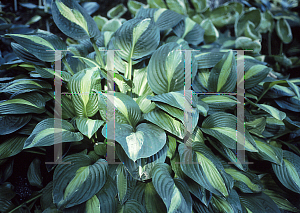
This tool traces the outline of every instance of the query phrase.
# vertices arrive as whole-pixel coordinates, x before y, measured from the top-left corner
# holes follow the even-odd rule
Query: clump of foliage
[[[54,21],[59,29],[69,37],[65,42],[58,36],[42,30],[27,34],[7,33],[6,38],[12,38],[11,47],[20,60],[14,61],[1,65],[4,75],[0,80],[0,92],[3,99],[0,103],[0,134],[3,139],[0,144],[0,212],[63,212],[154,212],[233,212],[254,213],[287,211],[300,212],[300,151],[298,147],[300,132],[300,78],[290,79],[284,75],[290,68],[299,66],[299,58],[283,48],[284,44],[297,43],[288,20],[293,23],[298,20],[294,13],[271,12],[272,7],[254,8],[249,4],[233,2],[224,4],[211,11],[207,0],[191,0],[192,5],[182,0],[149,0],[147,5],[134,1],[129,1],[127,7],[134,17],[131,21],[120,18],[126,9],[121,4],[109,11],[108,16],[112,20],[99,16],[91,17],[75,0],[53,0],[51,10]],[[34,158],[27,171],[27,178],[32,187],[25,197],[25,202],[16,199],[16,187],[8,181],[16,163],[23,164],[17,157],[29,152]],[[237,60],[244,59],[244,86],[245,90],[244,125],[237,120],[237,97],[227,93],[237,93]],[[266,54],[262,54],[262,38],[267,35],[270,46],[273,33],[279,38],[281,46],[279,55],[269,46]],[[187,74],[184,69],[191,59],[191,89],[185,85]],[[237,123],[245,128],[245,145],[237,138]],[[54,143],[62,143],[61,159],[53,159]],[[237,156],[237,144],[245,149],[245,163]],[[248,50],[243,58],[239,58],[234,49]],[[59,59],[62,63],[61,73],[54,70]],[[57,100],[58,95],[57,88],[61,88],[61,100]],[[62,138],[58,139],[54,132],[61,132]],[[54,50],[68,50],[55,55]],[[193,50],[189,59],[187,50]],[[55,107],[61,101],[61,110]],[[116,85],[110,85],[112,78]],[[118,50],[112,54],[108,50]],[[57,164],[44,164],[53,161]],[[9,73],[14,70],[15,77]],[[294,47],[294,53],[300,50]]]

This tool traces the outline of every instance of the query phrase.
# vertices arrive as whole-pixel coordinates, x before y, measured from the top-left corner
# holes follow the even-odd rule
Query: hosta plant
[[[298,145],[300,126],[300,82],[299,78],[290,79],[272,69],[272,65],[265,62],[261,50],[260,35],[273,31],[274,27],[283,43],[293,42],[293,37],[288,22],[282,17],[276,19],[276,25],[270,11],[262,12],[258,9],[239,3],[227,3],[213,10],[209,9],[207,0],[191,0],[192,6],[182,0],[150,0],[147,6],[131,0],[127,5],[135,17],[130,20],[120,19],[125,9],[120,6],[109,11],[110,20],[99,16],[92,17],[74,0],[53,0],[51,10],[54,21],[59,29],[69,37],[65,42],[57,35],[41,30],[28,34],[5,34],[6,38],[12,38],[11,47],[20,60],[1,65],[6,75],[0,79],[0,92],[3,99],[0,103],[0,134],[3,138],[0,144],[0,212],[7,212],[65,212],[103,212],[107,213],[120,212],[154,213],[161,212],[212,212],[253,213],[290,211],[300,212],[300,152]],[[16,199],[16,187],[10,181],[14,166],[23,162],[16,157],[28,152],[34,158],[26,170],[26,174],[31,190],[23,203]],[[237,60],[243,60],[245,73],[238,73]],[[245,89],[243,105],[240,101],[240,84]],[[237,54],[236,49],[252,50],[243,55]],[[238,118],[241,110],[244,115],[244,124]],[[236,130],[243,127],[244,136]],[[13,70],[17,72],[14,77],[8,73]],[[278,61],[285,57],[279,54]]]

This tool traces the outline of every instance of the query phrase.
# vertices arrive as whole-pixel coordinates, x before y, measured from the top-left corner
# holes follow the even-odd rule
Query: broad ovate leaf
[[[14,132],[20,129],[24,126],[31,120],[32,116],[31,114],[27,114],[23,115],[1,115],[0,118],[0,124],[1,128],[0,131],[0,135],[6,135]]]
[[[90,139],[94,134],[100,128],[104,122],[105,121],[99,120],[93,120],[88,118],[78,117],[76,119],[76,124],[78,129],[82,134],[86,136]]]
[[[292,152],[284,150],[283,153],[283,158],[282,165],[274,164],[272,164],[273,170],[279,180],[284,186],[290,190],[300,194],[300,157]]]
[[[200,143],[196,143],[194,147],[192,148],[184,144],[180,144],[178,149],[179,151],[181,164],[180,165],[183,172],[192,179],[206,189],[210,191],[215,194],[219,195],[228,196],[228,191],[232,188],[233,184],[233,180],[226,174],[222,165],[216,158],[215,160],[213,154],[204,144]]]
[[[159,195],[161,197],[167,208],[168,213],[179,212],[191,212],[192,208],[191,204],[190,206],[189,206],[187,201],[184,196],[184,192],[180,190],[171,176],[168,171],[168,165],[164,163],[159,163],[153,168],[152,172],[153,176],[152,180],[154,187]]]
[[[40,164],[41,166],[41,161],[37,158],[35,158],[31,163],[28,169],[27,173],[27,177],[29,182],[31,186],[35,186],[39,188],[42,188],[43,186],[43,178],[41,173],[41,169]]]
[[[53,19],[58,28],[65,34],[70,37],[77,40],[81,40],[85,39],[96,38],[100,36],[100,32],[95,21],[91,17],[76,1],[62,0],[54,0],[52,3],[52,11]]]
[[[146,208],[148,212],[154,212],[163,213],[167,211],[166,206],[165,206],[163,201],[160,197],[155,188],[152,182],[150,182],[146,184],[145,191],[144,193],[145,199]]]
[[[209,1],[207,0],[191,0],[191,2],[193,5],[197,13],[201,13],[207,10],[209,6]]]
[[[166,0],[167,5],[169,9],[183,15],[186,15],[187,14],[187,10],[186,5],[184,0]]]
[[[276,24],[276,30],[277,34],[283,43],[287,44],[291,42],[293,38],[293,37],[290,25],[289,24],[284,18],[282,18],[278,20]]]
[[[157,163],[161,163],[165,162],[167,154],[167,145],[166,145],[160,150],[155,154],[147,158],[141,158],[134,161],[129,158],[123,149],[119,144],[116,144],[116,151],[117,155],[119,158],[124,164],[127,170],[133,178],[137,180],[142,181],[148,180],[152,178],[151,173],[152,169]]]
[[[261,44],[259,40],[256,40],[252,41],[252,39],[247,37],[238,37],[235,41],[235,48],[238,49],[248,50],[252,50],[251,54],[252,53],[255,54],[260,52],[261,50]]]
[[[170,92],[175,91],[179,91],[184,89],[184,59],[183,54],[178,44],[174,42],[170,42],[162,46],[155,51],[151,58],[149,62],[147,73],[147,77],[148,83],[153,92],[157,94],[161,94]]]
[[[210,19],[206,19],[202,21],[200,25],[205,31],[204,34],[204,40],[206,44],[209,44],[214,42],[218,39],[219,35],[219,33],[217,29],[215,27]]]
[[[24,149],[32,148],[33,147],[50,146],[58,143],[69,142],[82,141],[83,137],[80,132],[75,132],[74,126],[65,120],[57,119],[57,123],[61,123],[61,128],[58,128],[54,126],[55,122],[55,118],[48,118],[38,123],[35,127],[31,134],[27,139],[24,144]],[[62,136],[61,141],[56,141],[59,139],[55,137],[54,138],[54,133],[61,133]]]
[[[54,172],[53,181],[53,199],[56,206],[60,209],[68,208],[82,203],[90,199],[98,192],[99,192],[104,185],[107,179],[107,163],[104,159],[100,159],[94,163],[89,156],[82,153],[75,153],[77,154],[70,155],[64,158],[62,162],[70,162],[70,164],[61,164],[57,166]]]
[[[262,191],[262,188],[260,184],[258,184],[258,179],[256,175],[249,173],[248,173],[231,168],[225,168],[226,173],[227,173],[232,176],[235,181],[235,186],[239,188],[241,191],[245,193],[260,192]]]
[[[258,9],[255,9],[244,12],[236,21],[235,24],[235,33],[236,37],[237,37],[242,35],[244,31],[247,26],[248,21],[252,22],[254,24],[253,28],[256,30],[259,25],[261,21],[261,13]]]
[[[167,8],[165,3],[164,0],[147,0],[147,2],[151,9],[152,8]]]
[[[35,113],[40,114],[44,112],[45,112],[45,101],[44,97],[40,94],[36,92],[33,92],[29,93],[19,94],[11,98],[11,99],[0,102],[0,114],[4,115],[9,114],[20,114]]]
[[[243,124],[237,118],[237,117],[231,114],[223,112],[216,112],[218,113],[214,113],[208,117],[203,121],[201,130],[205,133],[210,135],[214,137],[219,140],[222,144],[231,149],[236,149],[236,144],[238,143],[245,147],[245,150],[252,152],[258,152],[256,146],[254,139],[252,137],[246,129],[245,132],[245,137],[239,132],[236,129],[238,124],[239,125],[243,126]],[[239,140],[237,139],[242,139],[245,138],[245,143],[243,140]]]
[[[231,51],[226,54],[223,57],[213,68],[209,76],[208,83],[207,87],[209,92],[233,92],[236,86],[236,80],[237,76],[236,71],[236,66],[235,62],[234,53]]]
[[[50,62],[54,62],[55,60],[59,60],[66,55],[65,51],[61,51],[61,58],[56,59],[55,56],[56,58],[55,50],[66,50],[67,48],[66,44],[62,41],[62,39],[55,35],[51,33],[47,32],[48,33],[38,33],[30,35],[18,34],[7,34],[10,36],[20,45],[31,54],[32,54],[37,58],[42,61]]]
[[[76,113],[78,116],[85,117],[90,117],[94,115],[95,115],[98,110],[98,95],[92,91],[97,79],[100,79],[100,74],[97,67],[93,67],[95,68],[88,68],[81,71],[72,76],[71,80],[69,82],[69,89],[72,94],[72,101],[75,107]]]
[[[194,45],[198,45],[204,40],[203,35],[204,37],[205,30],[198,24],[194,21],[188,17],[186,17],[186,18],[182,20],[174,27],[173,26],[173,31],[178,37],[182,38],[190,44]]]
[[[156,26],[154,22],[149,18],[135,18],[137,19],[132,19],[123,23],[121,27],[116,31],[114,35],[113,43],[113,47],[122,51],[117,51],[117,54],[126,61],[128,62],[132,59],[136,60],[152,54],[158,46],[160,38],[159,30]]]
[[[115,123],[115,129],[107,129],[107,123],[102,130],[103,136],[111,140],[116,140],[122,146],[128,157],[134,161],[138,160],[137,159],[149,157],[153,155],[163,148],[166,142],[166,135],[164,130],[152,124],[144,123],[140,124],[135,128],[127,124],[121,124]],[[155,143],[152,142],[155,141]]]
[[[122,4],[118,4],[118,5],[110,9],[107,13],[107,17],[112,19],[115,18],[116,18],[116,19],[121,17],[122,16],[127,12],[127,8]]]
[[[149,112],[150,113],[145,114],[144,118],[150,122],[156,125],[172,134],[173,134],[182,139],[183,139],[185,135],[184,130],[185,128],[183,124],[179,121],[169,115],[163,111],[159,109],[156,108],[156,109]]]
[[[105,93],[102,93],[103,96],[105,96],[107,103],[109,100],[109,102],[112,106],[112,100],[114,105],[114,106],[122,115],[130,125],[134,128],[135,128],[137,124],[140,120],[142,115],[138,104],[129,96],[125,94],[119,92],[115,92],[114,95],[109,94]]]
[[[17,134],[5,140],[0,144],[0,160],[13,156],[21,152],[23,149],[24,144],[27,138],[27,136],[17,135]]]
[[[155,9],[149,8],[141,8],[138,13],[137,12],[136,18],[151,18],[159,28],[161,31],[170,29],[180,22],[183,18],[183,16],[171,10],[168,10],[164,8]]]

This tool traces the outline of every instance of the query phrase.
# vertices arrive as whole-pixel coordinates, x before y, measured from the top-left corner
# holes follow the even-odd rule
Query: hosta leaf
[[[18,94],[20,95],[15,96],[11,99],[1,102],[0,103],[0,114],[22,114],[33,113],[37,113],[39,114],[44,112],[45,110],[45,101],[42,95],[38,93],[34,92],[30,92],[32,93]]]
[[[233,180],[225,173],[221,163],[213,159],[213,155],[211,151],[207,147],[201,143],[197,143],[197,145],[192,149],[181,143],[179,146],[180,161],[182,162],[180,165],[183,172],[192,179],[206,189],[210,191],[215,194],[220,195],[228,196],[228,191],[232,188]]]
[[[93,18],[95,22],[96,23],[99,30],[101,31],[103,26],[108,20],[107,18],[100,15],[96,15],[98,16],[94,16]]]
[[[100,36],[100,32],[95,22],[83,8],[75,1],[60,0],[56,0],[52,2],[52,11],[53,19],[58,28],[65,34],[70,37],[77,40],[88,39]]]
[[[295,207],[291,202],[284,197],[280,195],[276,192],[265,188],[264,193],[272,199],[280,209],[292,212],[300,212],[300,210]]]
[[[147,68],[142,68],[144,69],[135,69],[134,72],[134,76],[133,80],[134,88],[132,91],[134,93],[138,95],[139,96],[145,95],[146,94],[150,95],[152,92],[150,87],[147,81]]]
[[[164,112],[163,111],[156,108],[156,109],[144,115],[144,118],[154,124],[167,131],[172,134],[173,134],[182,139],[184,138],[184,125],[180,122],[175,119]]]
[[[199,45],[203,40],[204,42],[204,38],[203,38],[205,31],[201,26],[194,21],[188,17],[185,18],[185,19],[181,21],[174,27],[173,28],[174,33],[179,37],[184,39],[185,40],[190,44],[195,45]]]
[[[220,143],[215,140],[211,140],[213,139],[208,138],[208,141],[212,144],[215,149],[219,151],[221,155],[222,155],[226,158],[231,162],[234,163],[232,164],[241,170],[246,171],[247,171],[247,164],[245,164],[243,165],[237,157],[236,152],[235,150],[227,148],[226,146],[221,143]],[[247,158],[246,160],[245,158],[245,162],[247,162]],[[244,157],[246,158],[246,156]]]
[[[214,213],[215,210],[211,204],[207,206],[206,206],[199,201],[195,199],[193,199],[193,211],[194,213],[198,212],[205,213]]]
[[[175,212],[191,212],[191,206],[189,206],[184,197],[183,193],[176,185],[174,181],[168,171],[168,165],[163,163],[159,163],[153,168],[152,172],[153,176],[152,180],[155,188],[160,197],[161,197],[167,208],[168,213]]]
[[[97,67],[93,67],[95,68],[89,68],[85,69],[78,73],[74,74],[69,82],[69,91],[75,95],[72,95],[72,100],[75,107],[76,113],[78,116],[83,117],[90,117],[94,115],[95,115],[98,110],[98,95],[97,95],[91,91],[94,85],[96,80],[100,78],[100,75]]]
[[[57,73],[56,74],[54,69],[44,68],[37,66],[35,66],[35,71],[43,78],[55,79],[54,78],[54,77],[58,79],[60,78],[61,79],[65,81],[68,81],[69,78],[71,78],[71,76],[68,72],[64,71],[61,71],[61,76],[59,77]]]
[[[282,149],[279,148],[268,144],[260,139],[255,139],[259,153],[253,153],[252,152],[253,156],[257,156],[260,159],[267,160],[276,164],[281,165],[282,157]]]
[[[235,97],[234,96],[226,95],[201,95],[199,96],[199,100],[200,100],[207,104],[209,109],[209,114],[211,114],[214,112],[218,112],[223,111],[227,109],[232,109],[236,107],[237,103],[239,103]]]
[[[64,162],[70,162],[73,164],[61,164],[57,166],[54,172],[53,181],[53,199],[55,203],[59,209],[68,208],[82,203],[88,200],[94,196],[104,185],[106,181],[107,177],[107,163],[104,159],[100,159],[94,163],[87,155],[80,153],[76,154],[70,155],[63,159]]]
[[[150,101],[147,97],[148,95],[146,94],[142,96],[140,96],[137,100],[136,98],[136,102],[139,106],[141,110],[144,114],[148,113],[154,109],[155,107],[155,103]],[[151,96],[154,96],[153,92],[152,94],[151,92]]]
[[[167,5],[169,9],[183,15],[186,15],[187,13],[187,9],[185,3],[185,1],[183,0],[166,0]]]
[[[151,9],[152,8],[166,8],[166,4],[165,4],[164,0],[147,0],[147,2]]]
[[[168,10],[164,8],[157,9],[145,8],[141,8],[138,13],[137,12],[136,18],[140,18],[144,17],[145,18],[149,18],[153,19],[155,23],[159,28],[161,30],[166,30],[170,29],[180,22],[181,21],[183,17],[179,14],[171,10]]]
[[[210,19],[206,19],[202,21],[200,25],[205,31],[204,34],[204,40],[206,44],[209,44],[214,42],[218,39],[219,35],[219,33],[217,29],[215,27]],[[207,1],[205,0],[204,0],[205,2]]]
[[[230,213],[234,213],[234,210],[230,204],[225,198],[216,196],[212,196],[211,202],[214,207],[215,207],[217,211],[222,212]]]
[[[100,213],[100,204],[99,200],[95,194],[93,197],[89,199],[86,203],[86,208],[85,206],[86,212]]]
[[[245,125],[246,129],[251,133],[260,137],[262,137],[262,134],[265,129],[266,123],[266,118],[262,117],[263,118],[259,118],[252,121],[246,122]]]
[[[76,123],[77,127],[81,133],[89,138],[91,138],[94,134],[104,123],[104,121],[100,120],[94,120],[87,118],[78,117],[77,119],[76,117]]]
[[[202,53],[195,55],[195,59],[197,60],[198,64],[198,69],[211,68],[213,67],[221,60],[225,53],[221,52],[206,52]]]
[[[300,106],[299,108],[300,102],[300,98],[296,97],[298,96],[294,96],[292,97],[288,97],[284,99],[275,99],[276,104],[283,109],[287,109],[292,111],[295,112],[300,112]]]
[[[260,15],[262,15],[261,18],[261,22],[259,28],[259,30],[262,32],[260,33],[272,32],[274,28],[275,23],[274,20],[272,13],[268,10],[266,11],[265,12]]]
[[[198,122],[199,117],[199,113],[197,109],[200,108],[204,114],[206,113],[206,109],[204,105],[202,105],[198,104],[196,109],[195,107],[197,103],[197,98],[194,97],[197,95],[191,93],[194,91],[184,90],[186,91],[174,92],[167,93],[160,95],[158,95],[153,97],[149,96],[148,99],[156,102],[156,105],[160,108],[168,113],[172,116],[178,119],[183,123],[185,123],[184,120],[184,111],[190,114],[187,116],[191,116],[192,122],[187,124],[187,128],[189,128],[189,131],[192,132],[196,126]],[[188,96],[192,94],[192,98]],[[190,130],[190,124],[192,128]]]
[[[151,173],[152,168],[158,163],[162,163],[165,162],[167,154],[167,147],[166,145],[158,152],[151,156],[147,158],[141,158],[136,161],[132,161],[127,155],[124,150],[119,146],[121,145],[117,145],[116,151],[119,158],[124,164],[131,176],[137,180],[143,181],[152,178]]]
[[[115,33],[113,43],[114,48],[122,50],[117,52],[117,54],[126,61],[129,62],[133,59],[134,60],[139,59],[145,56],[152,54],[158,46],[160,38],[159,30],[154,23],[150,18],[142,19],[144,18],[136,18],[125,22]],[[127,77],[129,76],[124,76]]]
[[[130,125],[135,128],[138,122],[140,121],[141,117],[141,111],[137,103],[129,96],[125,94],[119,92],[115,92],[114,95],[114,96],[109,95],[105,93],[101,93],[106,97],[106,100],[108,96],[109,103],[111,99],[114,98],[114,106],[123,116]]]
[[[42,190],[42,195],[40,199],[41,206],[43,210],[53,206],[55,207],[53,200],[53,181],[50,181]]]
[[[70,142],[80,141],[84,138],[83,137],[80,132],[74,132],[75,130],[73,126],[68,122],[64,120],[58,119],[58,122],[61,122],[61,129],[55,128],[54,125],[54,118],[48,118],[38,123],[30,135],[25,142],[24,147],[24,149],[26,149],[34,147],[46,146],[50,146],[57,143]],[[54,132],[58,131],[57,132],[61,131],[62,137],[61,141],[55,141],[54,138]]]
[[[118,4],[118,5],[110,9],[107,13],[107,17],[112,19],[115,18],[119,18],[124,15],[127,11],[127,8],[122,4]]]
[[[1,88],[0,92],[3,92],[12,94],[17,92],[21,90],[31,90],[48,89],[52,89],[51,85],[48,83],[44,81],[36,79],[17,79],[19,80],[15,80],[9,83],[5,86]]]
[[[262,212],[266,213],[271,212],[278,213],[282,212],[278,209],[278,207],[275,203],[270,197],[263,193],[259,193],[261,194],[247,194],[239,195],[242,206],[246,207],[248,212]]]
[[[148,83],[154,93],[158,94],[169,93],[167,92],[178,91],[183,90],[184,84],[183,85],[184,79],[184,68],[183,70],[184,63],[183,52],[175,50],[181,47],[174,42],[172,42],[164,45],[157,49],[152,56],[149,62],[147,73],[147,77]]]
[[[224,4],[216,8],[212,11],[210,12],[209,16],[213,23],[217,28],[221,28],[227,25],[232,24],[234,23],[237,18],[238,20],[239,14],[239,13],[234,7],[227,5]]]
[[[12,42],[11,41],[11,46],[14,52],[19,58],[25,62],[29,62],[35,64],[35,65],[39,65],[44,66],[45,64],[46,63],[39,59],[27,50],[22,46],[19,44]]]
[[[235,212],[242,212],[242,207],[240,202],[238,192],[237,194],[236,190],[232,189],[229,195],[226,200],[227,200],[229,204],[230,204],[234,211]]]
[[[236,77],[237,79],[236,70],[236,66],[234,57],[234,53],[231,51],[226,54],[223,57],[214,67],[211,71],[210,75],[209,76],[208,83],[207,87],[209,92],[234,92],[234,90],[236,86]]]
[[[107,99],[107,96],[104,96],[103,93],[99,95],[98,106],[99,111],[102,118],[102,119],[108,121],[106,122],[110,122],[114,121],[117,123],[121,124],[121,123],[125,124],[129,124],[128,119],[120,112],[116,106],[114,106],[110,100],[111,99]],[[123,110],[127,110],[126,106]],[[112,97],[112,94],[111,96],[108,97]],[[121,102],[119,103],[124,103],[122,102]],[[115,97],[114,100],[116,99]]]
[[[260,192],[262,191],[262,187],[259,183],[258,185],[258,178],[256,175],[249,173],[248,173],[231,168],[225,168],[226,173],[227,173],[232,176],[235,181],[235,186],[239,188],[241,191],[245,193]]]
[[[247,26],[248,21],[250,21],[254,24],[254,28],[257,29],[261,21],[261,13],[258,9],[254,9],[243,13],[239,18],[239,19],[236,20],[235,25],[235,33],[236,37],[237,37],[241,36]]]
[[[129,10],[131,13],[131,14],[136,15],[136,14],[140,9],[141,8],[146,6],[142,3],[137,1],[131,0],[129,2],[128,0],[127,6]]]
[[[31,163],[28,169],[27,173],[27,177],[29,182],[31,186],[35,186],[41,188],[43,187],[42,180],[43,182],[43,177],[42,177],[40,165],[41,165],[41,161],[37,158],[35,158]]]
[[[253,62],[253,66],[251,66],[248,70],[246,65],[245,74],[245,75],[243,79],[240,79],[245,82],[244,85],[245,89],[248,89],[255,86],[259,83],[264,79],[265,79],[271,70],[271,69],[263,65],[257,64],[256,66]],[[241,83],[240,81],[239,84]]]
[[[117,195],[117,189],[116,184],[112,179],[108,178],[105,184],[102,188],[96,195],[98,197],[100,204],[100,212],[116,212],[117,200],[115,200],[115,196]]]
[[[31,114],[26,114],[28,115],[6,115],[0,116],[0,124],[1,128],[0,131],[0,135],[6,135],[14,132],[20,129],[24,126],[31,120],[32,116]]]
[[[244,32],[245,36],[251,38],[253,40],[261,40],[261,34],[257,31],[255,29],[255,25],[250,21],[248,21],[245,28]]]
[[[125,204],[123,203],[129,198],[132,191],[135,188],[136,184],[136,180],[129,174],[125,168],[124,164],[119,164],[116,170],[117,175],[116,180],[118,192],[118,197],[121,204]]]
[[[206,11],[206,10],[209,6],[209,1],[205,0],[191,0],[191,2],[193,5],[197,13],[201,13],[205,11]]]
[[[238,125],[244,125],[240,123],[240,122],[234,115],[222,112],[218,112],[211,115],[207,118],[206,118],[202,124],[202,128],[201,129],[204,133],[208,134],[218,139],[222,144],[231,149],[236,149],[236,143],[239,143],[245,147],[245,150],[252,152],[257,152],[256,146],[255,142],[246,129],[245,131],[245,145],[243,141],[236,140],[238,139],[237,134],[242,134],[238,132],[237,133],[236,126],[238,121]],[[244,136],[241,135],[242,139]]]
[[[159,195],[156,191],[152,182],[150,182],[146,184],[145,193],[145,200],[147,212],[151,212],[164,213],[167,211],[166,207],[163,202]]]
[[[277,109],[276,108],[269,105],[263,104],[255,104],[255,106],[256,106],[273,116],[275,118],[279,120],[283,120],[286,116],[286,113],[283,112]]]
[[[55,50],[60,49],[58,50],[66,50],[67,48],[66,44],[57,36],[51,33],[47,32],[48,33],[39,33],[31,35],[15,34],[7,34],[10,36],[20,45],[36,57],[42,61],[50,62],[54,62],[55,60]],[[66,54],[62,51],[61,56],[62,57]]]
[[[137,159],[149,157],[153,155],[163,148],[166,142],[166,135],[164,131],[160,128],[152,124],[144,123],[139,124],[134,130],[133,127],[127,124],[121,124],[115,123],[115,130],[107,129],[107,123],[102,130],[102,135],[107,138],[113,140],[115,139],[122,146],[126,153],[128,157],[134,161],[138,160]],[[152,141],[157,141],[154,145]],[[116,132],[110,132],[114,130]],[[115,133],[115,138],[113,137]]]
[[[15,136],[11,137],[0,144],[0,159],[4,159],[15,155],[19,153],[23,150],[23,147],[27,137],[25,136],[17,135],[13,135]]]
[[[276,27],[276,31],[278,36],[281,40],[283,43],[287,44],[291,42],[293,38],[293,37],[290,25],[289,24],[284,18],[280,18],[282,19],[277,20]]]
[[[137,201],[133,199],[129,200],[123,205],[121,209],[116,212],[119,213],[125,213],[129,212],[134,213],[146,213],[146,210],[144,206]]]
[[[238,37],[235,41],[235,48],[238,49],[248,50],[252,50],[251,54],[252,53],[255,54],[260,52],[261,50],[261,44],[259,40],[251,41],[253,40],[247,37]]]
[[[300,166],[299,162],[300,158],[299,156],[291,152],[284,150],[283,153],[283,158],[282,165],[272,164],[273,169],[277,177],[282,184],[287,188],[295,192],[300,194]]]

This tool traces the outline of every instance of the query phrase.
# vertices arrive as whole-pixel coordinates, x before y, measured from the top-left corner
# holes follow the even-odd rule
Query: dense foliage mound
[[[256,1],[230,2],[215,6],[204,0],[148,0],[148,5],[135,1],[129,1],[126,7],[121,4],[108,11],[108,19],[99,15],[92,17],[84,8],[95,11],[100,5],[96,3],[80,4],[73,0],[52,0],[46,9],[48,24],[54,21],[59,30],[67,36],[66,40],[48,31],[28,29],[24,24],[18,28],[8,14],[2,13],[0,26],[1,42],[11,46],[1,47],[0,86],[0,212],[66,212],[111,213],[116,212],[157,213],[222,212],[227,213],[300,212],[300,152],[299,148],[300,128],[300,80],[294,72],[299,68],[300,39],[293,32],[299,30],[299,14],[292,9],[297,7],[297,1]],[[134,18],[128,20],[121,18],[128,9]]]

